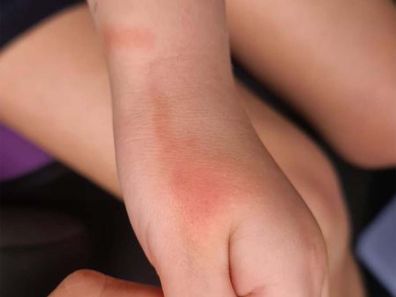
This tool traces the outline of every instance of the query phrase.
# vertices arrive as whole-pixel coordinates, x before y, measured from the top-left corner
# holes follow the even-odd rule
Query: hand
[[[327,253],[321,233],[311,213],[269,157],[263,159],[263,165],[258,159],[248,168],[226,168],[217,161],[210,165],[199,159],[197,163],[185,161],[179,154],[179,161],[187,163],[185,168],[176,161],[173,168],[178,168],[170,175],[176,177],[170,186],[172,192],[162,189],[155,194],[156,199],[146,199],[144,208],[152,211],[143,212],[135,220],[135,226],[140,226],[140,240],[147,254],[160,276],[165,296],[250,296],[255,297],[326,296],[327,263],[326,258]],[[261,156],[267,155],[264,150]]]
[[[194,216],[195,222],[186,217],[175,216],[172,221],[164,221],[162,216],[148,217],[151,226],[156,226],[146,232],[149,236],[142,243],[149,248],[149,256],[160,273],[163,284],[172,292],[167,296],[181,295],[183,291],[190,296],[278,296],[325,296],[326,262],[325,264],[326,251],[322,244],[322,239],[310,214],[302,204],[292,202],[286,209],[275,209],[265,204],[265,198],[249,199],[247,204],[236,199],[227,200],[230,204],[218,208],[215,213],[202,208],[203,212]],[[80,271],[69,276],[49,297],[77,297],[81,296],[104,297],[119,297],[126,296],[153,297],[162,296],[162,292],[158,289],[120,281],[97,273],[86,271]]]
[[[238,191],[245,189],[245,197],[217,196],[214,191],[207,192],[208,196],[201,198],[195,196],[196,201],[190,200],[196,189],[179,198],[186,199],[189,204],[170,215],[171,211],[169,207],[154,215],[140,216],[138,221],[147,220],[141,239],[146,252],[160,275],[166,296],[251,296],[279,297],[288,296],[327,296],[320,293],[325,289],[326,271],[326,250],[323,244],[321,235],[313,218],[300,199],[283,179],[280,174],[278,182],[272,181],[266,194],[252,195],[258,188],[239,188]],[[107,296],[112,297],[133,296],[141,293],[148,297],[161,296],[160,291],[141,289],[135,285],[122,282],[94,273],[83,271],[68,277],[50,297]],[[216,177],[208,173],[212,187]],[[273,176],[279,175],[276,168],[271,168]],[[252,181],[246,186],[252,186],[254,182],[253,177],[246,175]],[[182,187],[182,191],[190,183],[186,180]],[[282,200],[288,201],[289,205],[283,206]],[[271,199],[270,195],[278,195],[277,199]],[[232,192],[232,188],[227,188],[226,193]],[[196,183],[205,182],[203,178]],[[232,186],[228,181],[227,186]],[[209,201],[208,198],[217,200]]]

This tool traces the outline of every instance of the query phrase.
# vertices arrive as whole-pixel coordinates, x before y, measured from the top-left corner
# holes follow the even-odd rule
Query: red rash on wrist
[[[220,215],[226,201],[230,198],[229,191],[229,187],[227,186],[226,177],[221,175],[219,168],[210,167],[205,163],[199,164],[200,160],[183,160],[183,159],[171,165],[170,187],[174,198],[178,204],[181,211],[186,220],[192,224],[202,224],[206,222],[210,219]]]
[[[185,223],[196,226],[203,227],[211,222],[211,218],[218,217],[230,201],[232,189],[232,184],[228,178],[227,169],[220,164],[226,164],[223,156],[215,159],[208,157],[203,145],[196,137],[190,135],[186,136],[182,128],[176,131],[182,131],[183,135],[179,135],[172,126],[175,122],[175,114],[171,109],[166,95],[162,97],[160,92],[155,92],[152,97],[153,111],[153,116],[152,120],[157,146],[158,144],[160,161],[165,171],[165,175],[168,179],[167,182],[176,206],[180,210]]]

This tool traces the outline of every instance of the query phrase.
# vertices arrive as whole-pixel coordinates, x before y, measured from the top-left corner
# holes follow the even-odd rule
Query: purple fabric
[[[3,181],[18,177],[31,172],[39,168],[48,164],[52,161],[51,157],[32,144],[9,129],[2,125],[0,125],[0,181]]]

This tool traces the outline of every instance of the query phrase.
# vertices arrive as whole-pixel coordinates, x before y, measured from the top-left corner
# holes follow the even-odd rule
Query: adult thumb
[[[49,296],[50,297],[113,297],[163,297],[161,289],[153,287],[121,280],[113,278],[97,272],[89,270],[80,270],[71,274],[64,280],[61,283]]]

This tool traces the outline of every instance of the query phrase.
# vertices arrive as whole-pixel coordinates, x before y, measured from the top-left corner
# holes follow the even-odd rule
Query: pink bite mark
[[[152,31],[142,27],[133,27],[117,25],[113,27],[105,27],[103,30],[103,37],[105,45],[107,49],[118,49],[133,50],[152,51],[155,47],[155,36]]]

